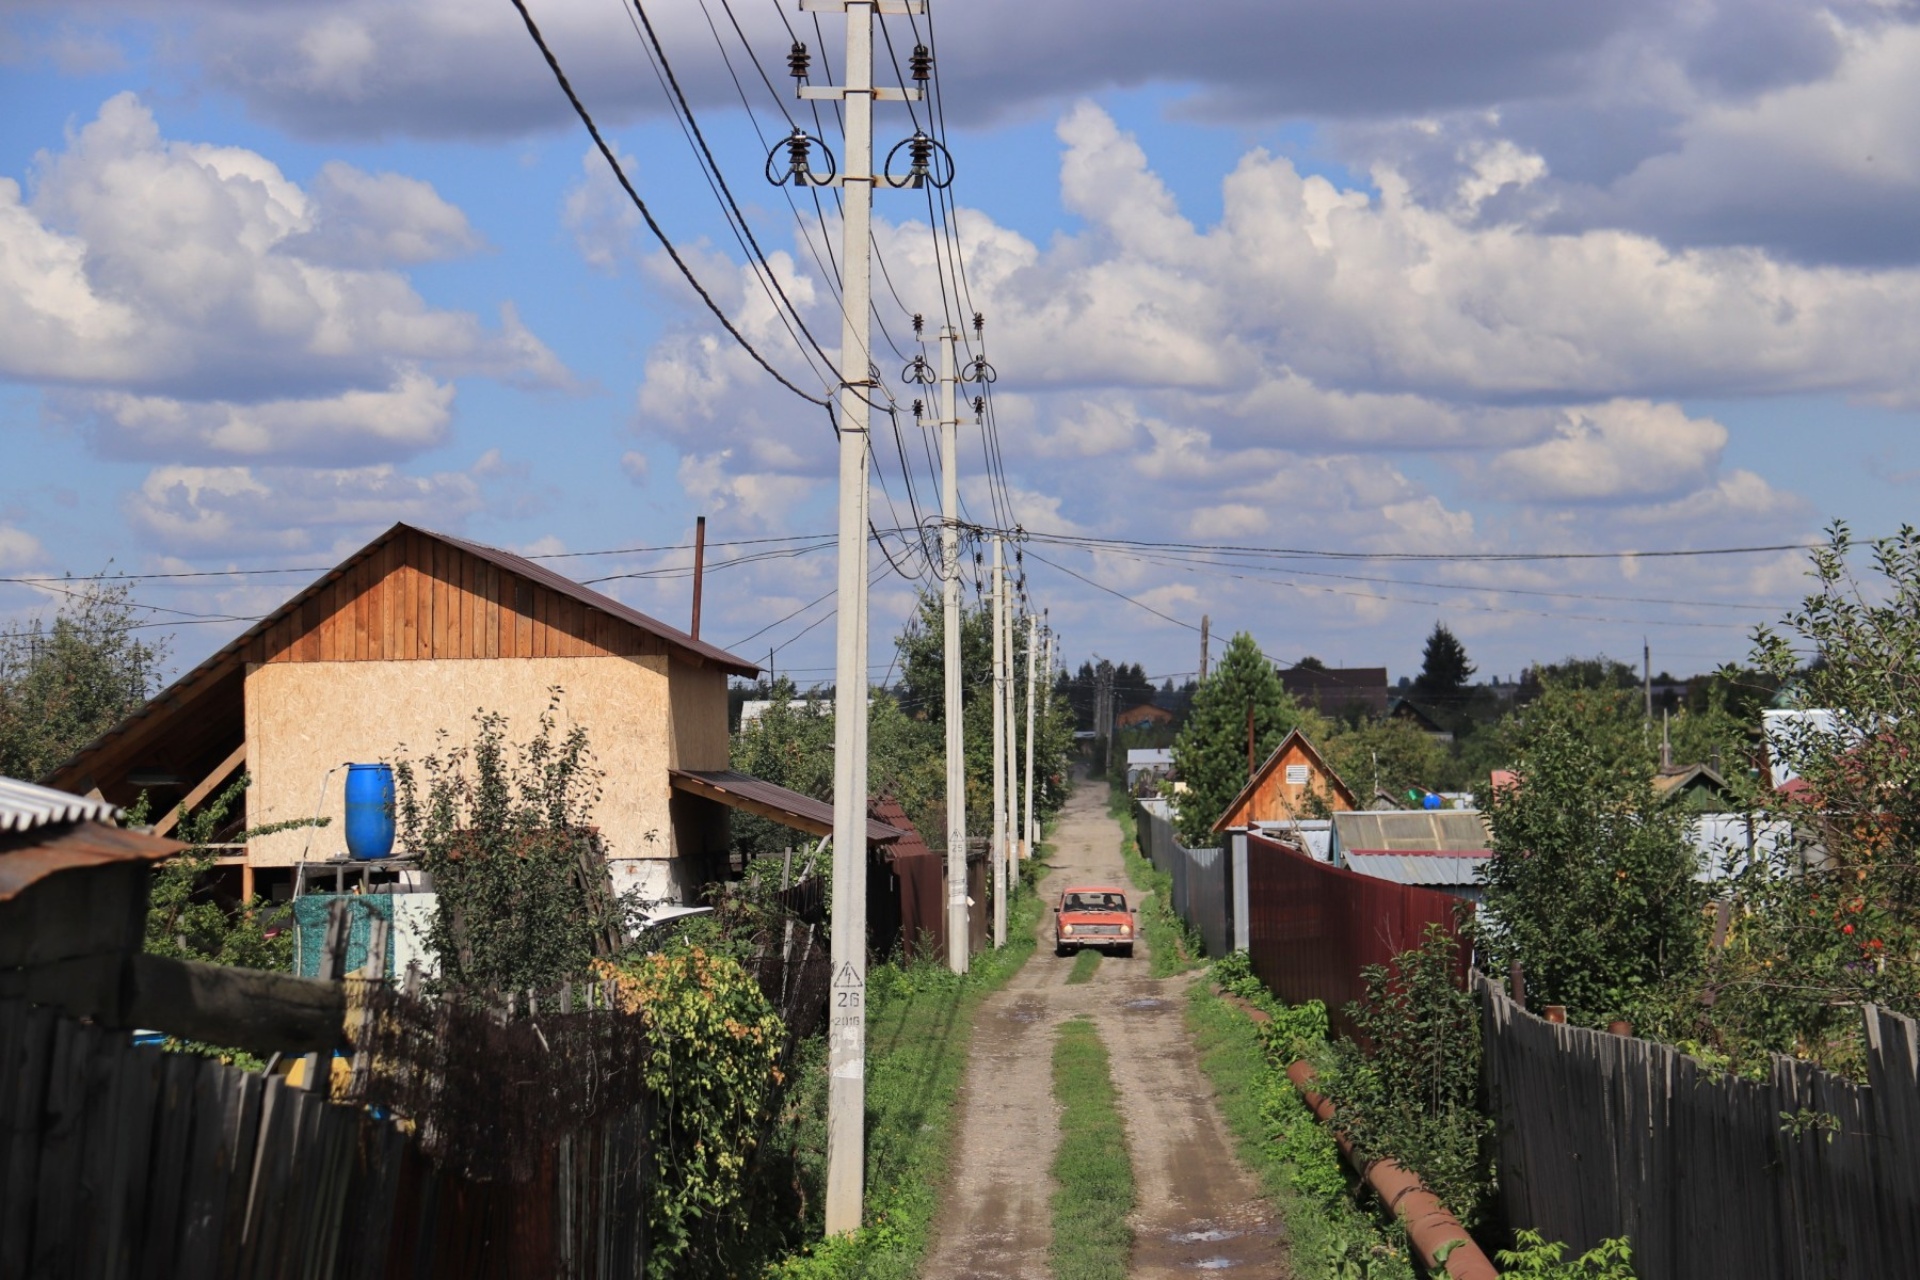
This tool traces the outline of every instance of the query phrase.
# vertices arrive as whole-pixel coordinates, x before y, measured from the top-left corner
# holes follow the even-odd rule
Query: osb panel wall
[[[665,641],[457,548],[413,532],[394,537],[326,585],[250,644],[246,660],[259,663],[346,662],[456,658],[521,658],[665,655]]]
[[[513,662],[434,660],[316,665],[288,662],[249,665],[245,692],[250,789],[249,819],[259,825],[320,814],[332,820],[326,829],[291,831],[256,839],[248,851],[254,866],[283,866],[297,861],[310,841],[313,860],[344,853],[344,763],[390,762],[444,749],[435,736],[445,729],[448,746],[472,742],[476,708],[507,715],[509,742],[531,739],[552,685],[563,688],[558,730],[584,725],[603,780],[594,816],[613,858],[666,859],[673,855],[673,835],[669,815],[669,699],[666,658],[547,658]],[[726,720],[723,695],[716,720],[724,740]]]
[[[698,770],[726,769],[729,764],[728,702],[726,673],[714,667],[673,660],[670,667],[671,687],[671,767]]]

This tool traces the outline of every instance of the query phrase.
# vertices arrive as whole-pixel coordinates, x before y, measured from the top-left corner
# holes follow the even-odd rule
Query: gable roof
[[[1251,800],[1261,785],[1279,765],[1283,758],[1296,743],[1309,759],[1318,773],[1344,796],[1350,807],[1357,807],[1357,800],[1352,791],[1299,729],[1291,729],[1266,760],[1254,772],[1240,792],[1236,795],[1213,825],[1212,830],[1216,832],[1224,831],[1229,817]]]
[[[397,538],[410,535],[448,546],[568,598],[581,605],[652,636],[697,661],[715,665],[728,673],[751,677],[760,673],[758,665],[694,637],[515,553],[399,522],[303,589],[50,772],[45,782],[80,785],[86,776],[88,761],[105,747],[160,712],[177,708],[218,681],[243,670],[250,650],[264,644],[267,633],[280,624],[298,620],[302,607]]]

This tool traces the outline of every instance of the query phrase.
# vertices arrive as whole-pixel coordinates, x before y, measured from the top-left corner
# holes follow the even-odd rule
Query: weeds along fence
[[[639,1084],[639,1019],[608,1010],[508,1019],[384,993],[370,997],[351,1075],[335,1086],[349,1104],[202,1056],[134,1045],[129,1033],[86,1024],[19,1000],[0,1000],[0,1278],[179,1276],[228,1278],[333,1277],[632,1277],[644,1271],[648,1099]]]
[[[1209,956],[1223,956],[1235,946],[1233,860],[1228,851],[1220,848],[1189,850],[1179,843],[1172,826],[1170,805],[1164,800],[1135,800],[1133,812],[1137,842],[1143,855],[1159,870],[1170,875],[1172,911],[1198,933]]]
[[[1248,953],[1253,970],[1271,992],[1291,1005],[1319,999],[1325,1006],[1334,1029],[1350,1034],[1354,1031],[1344,1006],[1364,996],[1363,968],[1372,964],[1388,964],[1396,954],[1418,946],[1427,927],[1437,924],[1456,937],[1473,904],[1443,892],[1387,882],[1323,863],[1288,845],[1251,833],[1247,840]],[[1467,976],[1467,949],[1461,946],[1459,980],[1463,986]]]
[[[1608,1237],[1628,1236],[1641,1280],[1734,1276],[1749,1280],[1869,1280],[1914,1274],[1920,1254],[1920,1025],[1869,1005],[1865,1010],[1869,1081],[1864,1087],[1784,1057],[1775,1057],[1769,1080],[1750,1081],[1719,1074],[1666,1045],[1541,1020],[1515,1004],[1497,984],[1477,972],[1473,978],[1481,1010],[1485,1091],[1496,1126],[1499,1197],[1507,1220],[1583,1250]]]

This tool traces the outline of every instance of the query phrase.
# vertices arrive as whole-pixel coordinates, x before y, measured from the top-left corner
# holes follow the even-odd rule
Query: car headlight
[[[1072,923],[1067,923],[1062,926],[1062,931],[1063,935],[1071,935],[1074,931],[1074,927]]]
[[[1120,928],[1120,932],[1122,936],[1131,936],[1131,924],[1122,924]]]

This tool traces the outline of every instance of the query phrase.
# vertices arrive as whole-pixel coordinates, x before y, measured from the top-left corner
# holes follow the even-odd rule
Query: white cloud
[[[416,453],[444,441],[455,389],[413,368],[404,368],[391,386],[378,390],[350,390],[333,397],[240,403],[229,401],[190,401],[118,392],[68,393],[55,399],[68,416],[89,421],[116,453],[157,457],[189,455],[333,462],[374,456]]]
[[[399,457],[439,440],[453,391],[433,371],[476,373],[542,386],[567,386],[567,371],[506,305],[498,331],[488,331],[470,314],[431,308],[402,275],[376,266],[465,253],[479,243],[462,214],[417,180],[329,164],[309,194],[253,150],[165,140],[149,110],[133,94],[120,94],[68,139],[65,150],[37,157],[32,199],[23,202],[18,184],[0,178],[0,323],[9,339],[0,349],[0,376],[67,388],[54,407],[68,416],[90,415],[103,443],[184,450],[195,459],[353,455],[353,462]]]
[[[442,199],[429,183],[397,173],[370,174],[339,161],[324,164],[311,186],[312,228],[286,241],[282,249],[313,263],[364,268],[442,260],[476,252],[483,243],[461,210]]]
[[[44,562],[45,550],[38,538],[28,532],[8,524],[0,524],[0,568],[17,569],[30,566]]]
[[[389,465],[333,469],[167,466],[155,467],[123,504],[128,521],[157,551],[184,556],[219,554],[243,546],[249,553],[353,549],[385,525],[401,519],[438,528],[454,527],[484,504],[479,483],[472,473],[444,472],[421,476],[403,474]]]
[[[1710,419],[1691,418],[1676,405],[1634,400],[1617,400],[1568,412],[1551,439],[1497,456],[1492,465],[1493,473],[1527,501],[1556,500],[1581,502],[1660,498],[1693,492],[1708,484],[1728,437],[1724,426]]]

